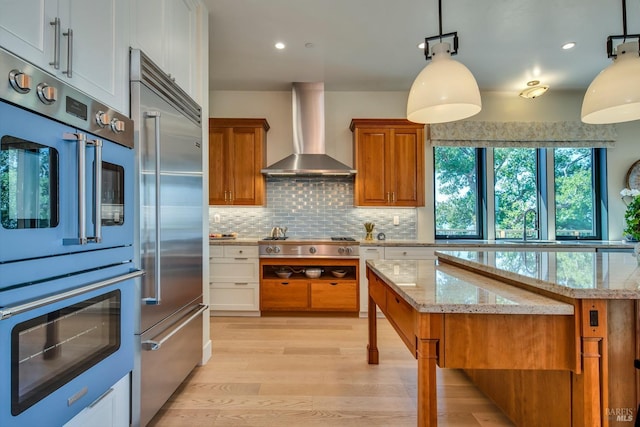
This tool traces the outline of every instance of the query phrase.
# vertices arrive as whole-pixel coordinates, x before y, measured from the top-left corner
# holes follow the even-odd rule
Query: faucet
[[[534,214],[534,225],[537,219],[537,213],[536,209],[531,208],[531,209],[526,210],[523,215],[523,241],[527,242],[527,214],[531,212]]]

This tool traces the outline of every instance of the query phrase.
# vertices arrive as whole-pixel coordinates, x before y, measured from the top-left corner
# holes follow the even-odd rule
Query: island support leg
[[[369,342],[367,347],[368,353],[368,364],[379,364],[379,353],[377,347],[377,307],[375,301],[369,295],[368,302],[368,328]]]
[[[437,427],[437,402],[436,377],[437,347],[439,340],[435,339],[418,339],[418,347],[417,351],[418,361],[418,390],[417,403],[418,427]]]

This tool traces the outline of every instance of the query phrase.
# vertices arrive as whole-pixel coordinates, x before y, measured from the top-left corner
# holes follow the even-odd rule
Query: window
[[[597,182],[598,171],[594,166],[597,156],[593,154],[596,150],[588,148],[556,148],[554,153],[555,207],[556,237],[561,238],[599,238],[600,234],[598,225],[600,216],[599,203],[599,194]]]
[[[524,231],[524,221],[527,220],[527,227],[534,232],[528,234],[527,238],[533,235],[537,239],[538,222],[534,219],[534,215],[530,214],[525,218],[525,212],[532,209],[536,212],[535,217],[538,218],[538,174],[537,149],[531,148],[494,148],[495,211],[495,238],[522,238]]]
[[[606,239],[606,148],[532,148],[508,147],[480,148],[453,146],[435,146],[434,151],[435,237],[439,239],[468,238],[523,239],[526,213],[527,239]],[[493,174],[493,197],[487,201],[487,169]],[[488,227],[485,217],[491,222]]]
[[[483,163],[482,150],[470,147],[434,147],[435,196],[435,212],[436,236],[442,238],[482,238],[482,220],[481,199],[482,179],[481,167]]]

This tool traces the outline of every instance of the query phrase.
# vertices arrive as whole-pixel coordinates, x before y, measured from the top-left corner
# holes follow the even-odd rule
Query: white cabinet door
[[[53,53],[54,27],[50,24],[58,15],[57,1],[45,0],[0,0],[0,46],[47,71],[52,72],[52,67],[49,63],[54,61]]]
[[[130,384],[129,375],[126,375],[98,399],[65,424],[64,427],[85,427],[89,426],[96,427],[121,427],[129,425],[130,411]]]
[[[168,8],[170,21],[167,25],[171,35],[168,41],[168,72],[182,89],[193,96],[194,83],[197,47],[196,36],[196,19],[197,13],[195,5],[192,0],[174,0],[169,2]]]
[[[366,260],[371,259],[380,259],[384,258],[384,247],[380,246],[373,247],[365,246],[360,246],[360,265],[359,269],[360,271],[359,275],[360,297],[360,313],[367,313],[368,307],[368,281],[366,277]]]
[[[131,3],[132,24],[132,46],[141,50],[166,73],[171,76],[182,89],[195,99],[200,99],[194,92],[196,88],[195,81],[197,74],[198,54],[197,29],[197,4],[195,0],[136,0]]]
[[[128,115],[128,27],[127,1],[123,0],[61,0],[59,10],[64,35],[70,28],[73,32],[72,43],[67,43],[69,36],[62,37],[63,51],[61,68],[63,73],[71,68],[71,76],[65,72],[65,81],[90,95]],[[72,52],[71,63],[67,60]]]
[[[0,0],[0,45],[6,49],[106,104],[123,113],[128,114],[128,66],[129,24],[125,0]],[[57,19],[60,27],[53,26]]]

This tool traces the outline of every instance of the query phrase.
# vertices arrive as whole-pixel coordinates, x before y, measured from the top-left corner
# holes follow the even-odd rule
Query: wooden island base
[[[607,325],[607,303],[600,301],[574,302],[574,315],[457,313],[423,312],[416,309],[372,270],[368,267],[369,291],[369,330],[368,363],[378,364],[376,305],[378,306],[418,361],[418,427],[437,427],[436,367],[463,369],[485,394],[491,398],[517,426],[633,426],[630,422],[616,423],[621,419],[612,413],[612,408],[620,408],[617,412],[633,411],[630,418],[635,421],[636,395],[636,375],[632,366],[622,366],[624,361],[633,360],[636,349],[635,325],[616,325],[616,346],[622,346],[623,339],[629,338],[628,349],[616,353],[618,367],[611,366]],[[624,313],[635,315],[635,301],[608,301],[619,306],[620,316],[629,319]],[[615,375],[617,383],[610,388],[610,375]]]

